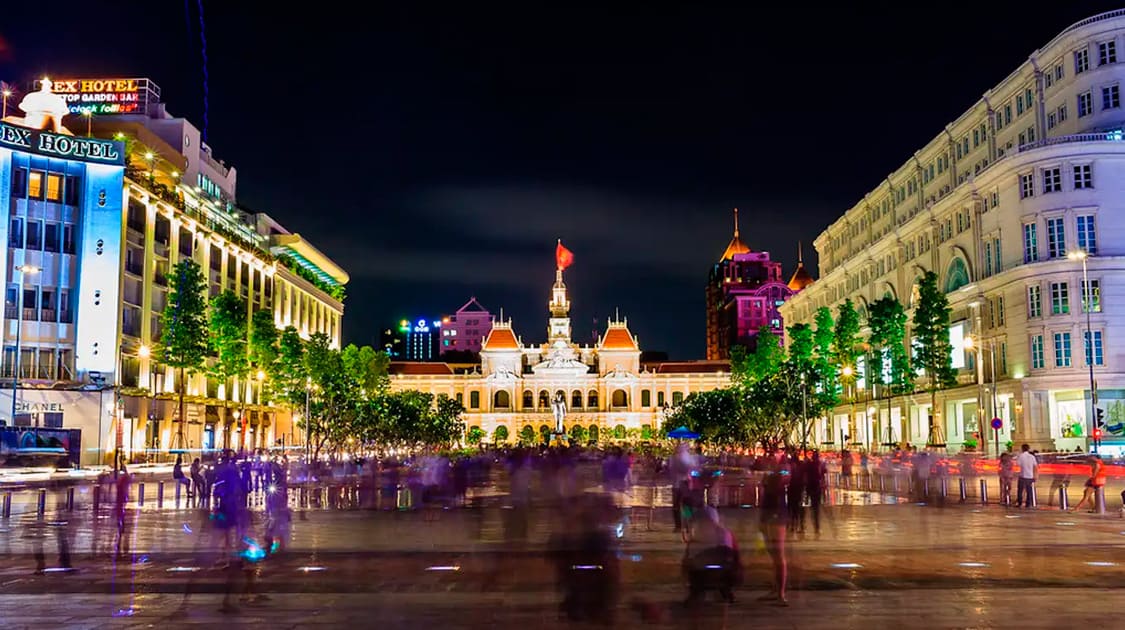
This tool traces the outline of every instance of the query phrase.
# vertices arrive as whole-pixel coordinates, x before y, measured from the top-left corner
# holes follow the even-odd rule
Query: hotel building
[[[278,327],[295,326],[304,337],[322,331],[339,345],[345,272],[298,234],[290,232],[265,214],[247,212],[236,204],[235,170],[214,159],[196,127],[165,112],[157,87],[145,79],[84,80],[39,81],[19,102],[25,116],[7,116],[0,127],[0,199],[5,199],[0,227],[9,252],[0,264],[7,282],[2,370],[9,383],[0,393],[0,421],[11,427],[81,429],[81,464],[106,463],[119,446],[127,460],[146,451],[287,445],[302,441],[289,413],[261,398],[262,384],[255,379],[220,384],[202,374],[189,375],[182,385],[171,368],[158,364],[154,350],[160,340],[160,315],[167,301],[169,269],[185,257],[195,260],[207,275],[210,297],[229,288],[247,304],[247,317],[257,310],[270,310]],[[186,386],[183,444],[176,441],[177,391]],[[12,418],[12,389],[18,392]],[[18,387],[11,386],[18,367]]]
[[[786,323],[812,322],[816,309],[853,299],[863,316],[870,302],[890,294],[912,311],[917,281],[924,271],[935,271],[953,309],[951,332],[959,386],[938,393],[936,410],[932,411],[929,394],[889,397],[857,380],[856,396],[818,422],[816,442],[838,446],[841,434],[863,447],[888,442],[915,444],[944,443],[951,452],[970,445],[979,433],[990,453],[1010,440],[1042,450],[1086,450],[1093,423],[1091,381],[1096,380],[1096,403],[1107,419],[1105,450],[1121,449],[1121,423],[1125,415],[1125,351],[1114,351],[1125,338],[1125,245],[1113,236],[1125,234],[1125,116],[1120,95],[1125,79],[1125,11],[1114,11],[1077,22],[1042,47],[882,181],[816,238],[820,278],[780,308]],[[992,417],[1003,421],[997,437],[989,427]],[[931,412],[937,429],[931,436]]]

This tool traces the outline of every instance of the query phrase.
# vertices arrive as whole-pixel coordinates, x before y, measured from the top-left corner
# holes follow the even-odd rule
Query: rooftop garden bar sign
[[[62,79],[54,80],[51,89],[54,93],[61,95],[65,100],[70,113],[79,114],[88,111],[95,115],[124,114],[144,111],[151,90],[148,79],[134,79],[115,78],[111,79]]]
[[[86,138],[59,134],[6,124],[0,122],[0,146],[41,154],[46,156],[116,165],[124,165],[124,144],[120,142],[95,138]]]

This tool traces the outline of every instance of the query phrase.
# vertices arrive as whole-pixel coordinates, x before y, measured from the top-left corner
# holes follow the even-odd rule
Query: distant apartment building
[[[479,353],[482,347],[483,341],[491,331],[493,322],[493,315],[486,309],[473,297],[452,315],[445,317],[442,321],[440,355],[452,351],[465,351],[475,353]]]

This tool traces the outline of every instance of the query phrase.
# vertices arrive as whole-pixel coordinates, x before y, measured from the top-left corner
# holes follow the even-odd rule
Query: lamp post
[[[854,396],[849,395],[847,384],[848,380],[851,380],[855,373],[854,368],[850,365],[846,365],[841,368],[842,383],[844,390],[844,395],[850,400],[850,406],[848,420],[848,424],[846,432],[842,429],[841,434],[841,451],[845,449],[847,437],[852,434],[852,424],[854,420],[855,403]]]
[[[82,116],[86,119],[87,127],[87,138],[92,137],[92,110],[86,109],[82,111]]]
[[[987,454],[985,429],[983,424],[984,406],[983,381],[983,367],[981,355],[981,349],[972,336],[966,336],[963,342],[963,349],[968,352],[973,353],[977,375],[975,377],[977,384],[977,415],[976,422],[979,439],[979,445],[981,452]]]
[[[1091,309],[1092,290],[1088,278],[1087,260],[1090,256],[1086,250],[1077,250],[1068,254],[1068,258],[1072,260],[1080,260],[1082,265],[1082,305],[1085,316],[1086,327],[1084,348],[1088,366],[1091,397],[1090,411],[1086,424],[1087,452],[1096,453],[1098,444],[1093,439],[1093,435],[1096,413],[1097,396],[1096,383],[1094,377],[1094,348],[1090,315]]]
[[[260,369],[256,372],[256,379],[258,382],[257,401],[258,411],[257,409],[259,419],[258,430],[255,437],[259,443],[265,442],[261,434],[264,432],[263,423],[263,410],[261,409],[262,401],[262,391],[266,375],[264,371]],[[268,448],[270,444],[266,443],[266,448]]]
[[[305,451],[306,457],[305,461],[307,467],[311,462],[311,428],[310,405],[310,397],[312,385],[311,377],[306,379],[306,397],[305,412],[306,438]]]
[[[2,113],[0,113],[0,119],[7,117],[7,106],[9,97],[13,94],[10,89],[4,88],[1,93],[3,102],[2,107]]]
[[[21,272],[20,288],[18,294],[18,305],[16,315],[16,326],[14,367],[12,389],[11,422],[14,427],[16,422],[18,391],[19,378],[20,374],[21,343],[23,305],[24,281],[27,275],[40,272],[40,268],[32,265],[24,264],[16,267],[12,270]]]

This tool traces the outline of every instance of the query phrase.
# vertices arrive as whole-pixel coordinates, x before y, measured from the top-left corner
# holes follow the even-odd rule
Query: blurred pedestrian
[[[784,460],[773,458],[770,468],[763,481],[763,490],[759,528],[764,538],[766,549],[772,561],[774,573],[774,581],[772,591],[761,599],[765,601],[775,601],[784,607],[788,605],[786,596],[787,578],[786,537],[788,512],[785,504],[789,473]]]
[[[1089,500],[1093,508],[1090,512],[1096,512],[1097,509],[1095,493],[1100,489],[1104,489],[1106,482],[1106,478],[1105,465],[1097,455],[1091,455],[1088,459],[1091,469],[1091,473],[1089,478],[1085,483],[1083,496],[1080,501],[1071,511],[1077,511]]]
[[[695,455],[685,441],[679,441],[673,454],[669,459],[668,467],[672,489],[672,508],[675,532],[681,531],[683,523],[683,498],[689,492],[693,477],[699,473],[699,462]]]
[[[815,534],[819,537],[820,531],[820,510],[825,486],[826,468],[825,464],[821,458],[818,451],[814,450],[811,457],[805,461],[805,469],[803,475],[805,490],[809,500]]]
[[[709,588],[717,589],[723,599],[729,603],[734,603],[733,588],[741,584],[742,570],[737,543],[732,532],[720,522],[718,511],[713,506],[703,506],[699,518],[693,519],[689,538],[685,547],[684,570],[689,582],[689,593],[686,604],[691,605],[697,603]]]
[[[1010,453],[1005,452],[1000,455],[998,471],[1000,488],[1000,503],[1003,505],[1011,505],[1011,490],[1012,480],[1015,475],[1014,470],[1014,463]]]
[[[1035,455],[1031,453],[1029,444],[1021,444],[1021,451],[1016,460],[1016,464],[1019,468],[1019,474],[1017,492],[1017,507],[1032,508],[1035,502],[1033,495],[1034,490],[1033,486],[1038,474],[1038,462]]]

